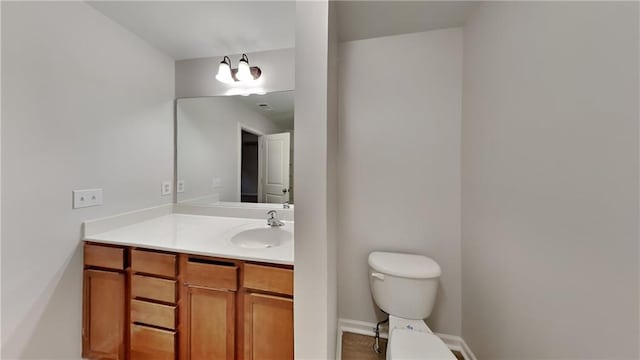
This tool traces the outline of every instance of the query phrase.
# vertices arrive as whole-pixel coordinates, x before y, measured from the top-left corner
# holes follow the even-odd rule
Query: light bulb
[[[245,54],[245,56],[239,61],[238,70],[236,77],[237,79],[244,82],[253,80],[253,76],[252,76],[250,67],[248,61]]]
[[[234,80],[232,77],[231,73],[231,69],[228,63],[224,60],[220,63],[218,72],[216,76],[216,79],[221,82],[229,84],[234,82]]]

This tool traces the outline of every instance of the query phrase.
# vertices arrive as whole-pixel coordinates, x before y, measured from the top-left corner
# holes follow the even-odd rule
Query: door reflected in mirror
[[[228,206],[240,206],[244,204],[294,204],[293,174],[294,110],[294,90],[261,95],[209,97],[178,99],[176,111],[176,122],[177,142],[176,146],[177,172],[177,203],[207,206],[223,205]]]

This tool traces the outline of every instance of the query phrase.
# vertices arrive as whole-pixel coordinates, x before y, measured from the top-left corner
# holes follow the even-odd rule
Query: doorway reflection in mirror
[[[242,203],[263,204],[294,204],[293,152],[294,132],[294,91],[268,93],[264,95],[210,97],[179,99],[177,103],[176,121],[177,143],[177,182],[181,184],[177,198],[178,203],[209,206],[213,205],[238,206]]]

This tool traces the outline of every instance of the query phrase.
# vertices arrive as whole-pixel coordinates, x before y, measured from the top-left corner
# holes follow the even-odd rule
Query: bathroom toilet
[[[369,254],[368,262],[369,266],[369,282],[374,301],[379,308],[389,315],[389,335],[386,359],[391,360],[419,359],[430,360],[456,360],[456,358],[442,340],[432,332],[424,321],[431,313],[434,306],[441,269],[435,261],[427,257],[419,255],[376,251]]]

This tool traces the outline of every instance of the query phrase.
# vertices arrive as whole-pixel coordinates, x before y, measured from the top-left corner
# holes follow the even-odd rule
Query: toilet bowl
[[[433,260],[427,257],[419,255],[376,251],[368,255],[370,288],[375,302],[378,307],[389,315],[389,334],[386,358],[390,360],[420,359],[427,360],[456,360],[455,356],[438,336],[434,335],[423,319],[429,316],[433,308],[437,292],[438,280],[441,273],[439,265]]]

